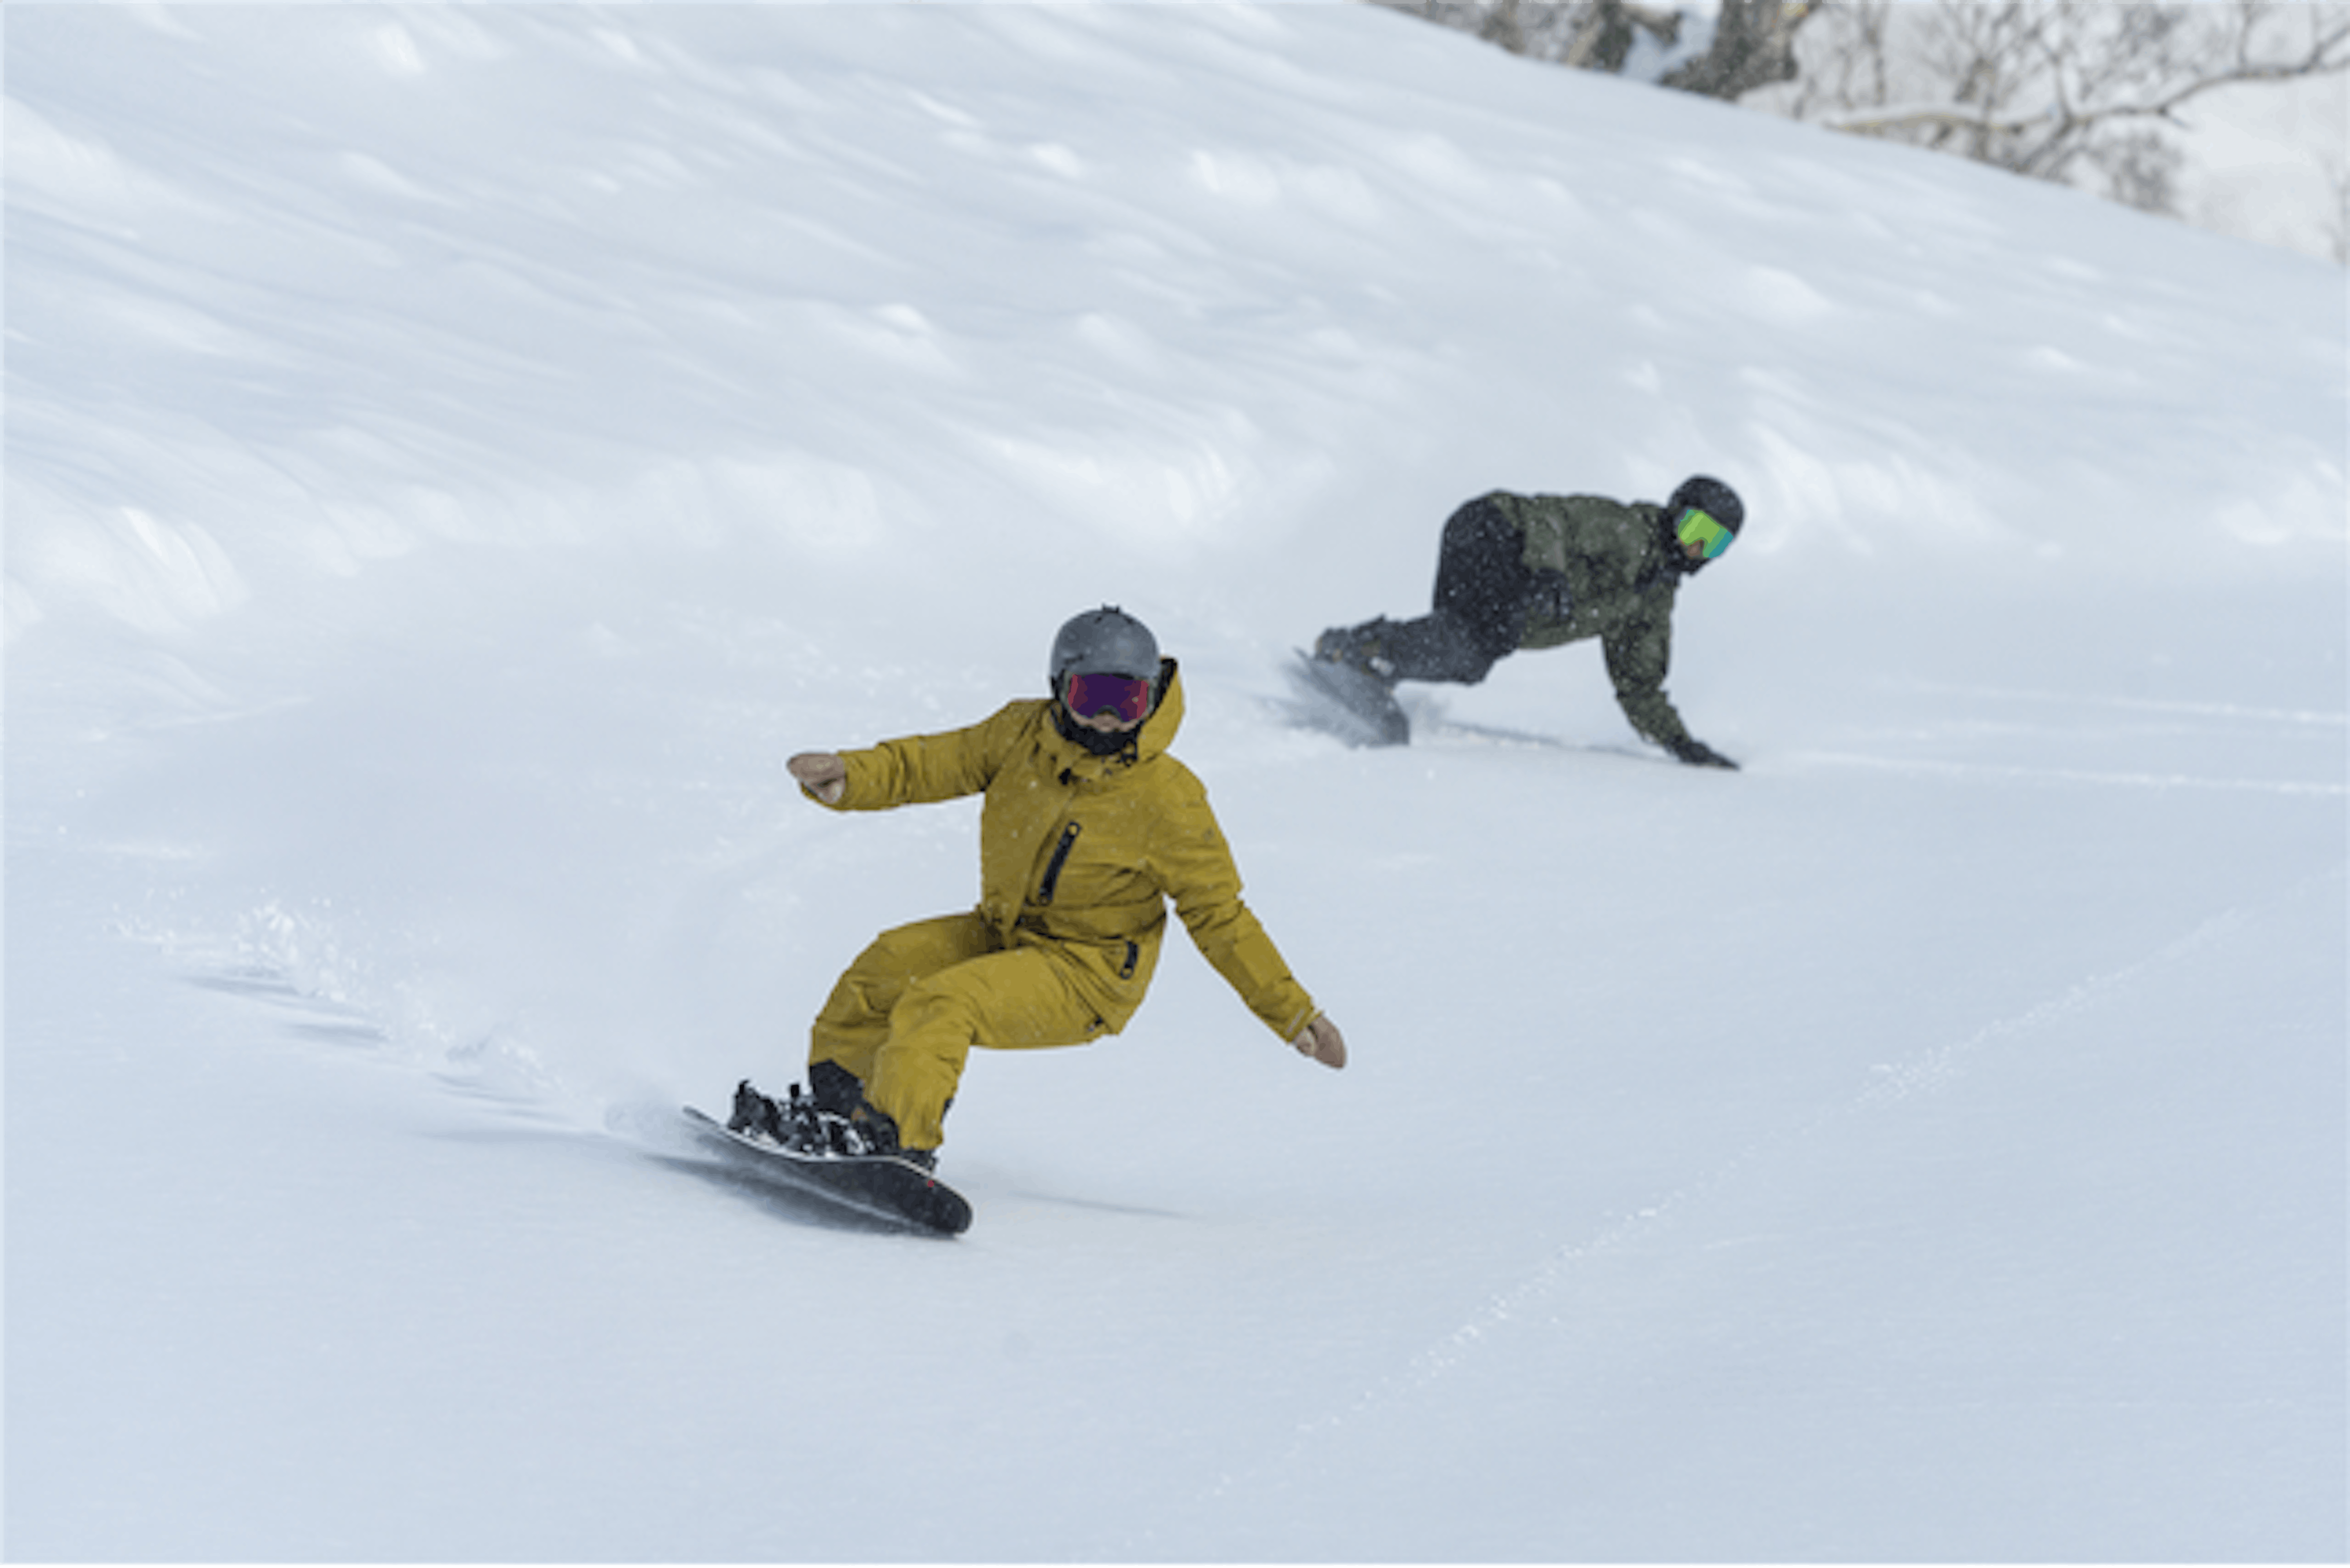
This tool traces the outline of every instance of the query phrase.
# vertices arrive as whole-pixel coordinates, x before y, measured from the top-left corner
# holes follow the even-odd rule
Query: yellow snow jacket
[[[948,732],[899,739],[842,753],[847,774],[835,810],[876,810],[982,794],[980,912],[1003,947],[1048,942],[1076,961],[1104,1033],[1118,1032],[1139,1006],[1157,962],[1170,899],[1201,952],[1263,1023],[1288,1042],[1315,1016],[1316,1008],[1242,897],[1242,880],[1201,783],[1167,750],[1183,717],[1184,701],[1175,660],[1162,659],[1159,701],[1123,752],[1097,757],[1058,732],[1050,699],[1014,701],[977,725]]]

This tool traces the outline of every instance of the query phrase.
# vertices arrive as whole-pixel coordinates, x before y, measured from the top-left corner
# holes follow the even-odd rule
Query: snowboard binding
[[[841,1108],[838,1096],[824,1091],[836,1085],[821,1085],[814,1094],[795,1083],[790,1086],[787,1098],[780,1102],[756,1090],[746,1078],[738,1084],[727,1130],[768,1141],[787,1151],[806,1157],[842,1158],[887,1158],[904,1160],[930,1170],[936,1165],[933,1152],[901,1147],[894,1121],[856,1096],[851,1108]]]

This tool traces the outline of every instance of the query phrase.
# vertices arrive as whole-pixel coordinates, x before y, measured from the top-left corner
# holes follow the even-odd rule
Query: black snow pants
[[[1461,507],[1445,523],[1441,535],[1432,610],[1423,618],[1382,625],[1378,640],[1398,680],[1471,684],[1482,681],[1499,659],[1517,649],[1537,587],[1534,576],[1523,564],[1524,537],[1519,527],[1489,499],[1480,498]]]

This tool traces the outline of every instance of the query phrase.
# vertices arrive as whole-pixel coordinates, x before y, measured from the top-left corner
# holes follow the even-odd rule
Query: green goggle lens
[[[1712,560],[1725,552],[1735,536],[1731,530],[1704,511],[1693,507],[1684,510],[1677,529],[1677,537],[1683,545],[1698,545],[1702,546],[1701,559]]]

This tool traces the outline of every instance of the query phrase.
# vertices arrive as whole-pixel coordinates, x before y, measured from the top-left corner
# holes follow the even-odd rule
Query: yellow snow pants
[[[811,1028],[810,1062],[833,1062],[861,1080],[868,1101],[895,1120],[904,1147],[934,1150],[943,1140],[942,1120],[972,1046],[1014,1049],[1066,1046],[1087,1043],[1108,1032],[1101,999],[1090,997],[1085,962],[1042,938],[1003,945],[986,919],[973,912],[920,921],[885,932],[874,940],[841,976]]]

